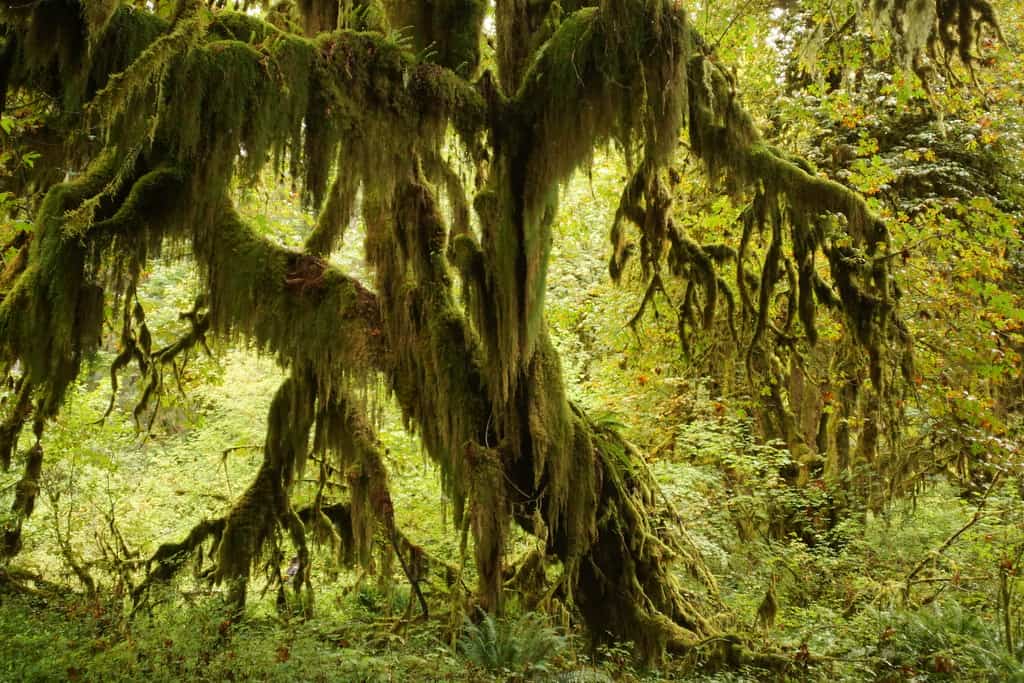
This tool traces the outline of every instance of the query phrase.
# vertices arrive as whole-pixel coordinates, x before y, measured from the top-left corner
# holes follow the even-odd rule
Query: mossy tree
[[[442,472],[457,523],[472,530],[482,607],[501,611],[505,538],[512,522],[538,536],[563,567],[551,594],[581,615],[595,639],[633,640],[644,658],[708,643],[721,654],[740,654],[731,638],[717,639],[715,584],[676,518],[661,505],[641,455],[612,428],[596,422],[567,399],[558,355],[544,327],[545,281],[561,185],[604,144],[618,144],[634,167],[614,229],[613,272],[623,266],[622,217],[640,225],[645,264],[656,264],[667,246],[692,268],[708,326],[726,286],[708,267],[709,252],[674,230],[664,178],[684,130],[711,175],[755,196],[747,230],[766,225],[778,250],[786,227],[800,268],[799,321],[813,334],[814,295],[847,311],[855,339],[873,358],[872,381],[882,390],[881,355],[892,332],[897,293],[881,257],[887,244],[885,227],[856,195],[767,145],[737,100],[730,72],[720,67],[677,3],[667,0],[497,1],[497,70],[484,68],[484,0],[428,0],[406,3],[301,2],[299,15],[280,5],[261,19],[184,0],[151,10],[97,0],[45,0],[31,4],[3,2],[0,93],[42,93],[51,104],[48,124],[69,142],[57,165],[75,176],[48,186],[15,271],[5,274],[0,311],[0,360],[19,397],[7,410],[0,442],[5,465],[24,423],[33,422],[38,440],[99,338],[106,304],[129,296],[148,258],[167,247],[195,258],[204,283],[188,345],[208,334],[255,344],[290,372],[270,407],[262,469],[224,519],[200,524],[185,541],[159,550],[153,577],[165,577],[210,539],[211,577],[229,583],[233,601],[242,604],[249,575],[281,528],[300,550],[296,589],[310,585],[303,521],[289,500],[293,484],[311,451],[334,457],[353,494],[350,517],[362,544],[378,521],[394,535],[383,463],[356,395],[381,377]],[[268,167],[293,173],[318,221],[303,250],[286,250],[258,236],[231,204],[234,183],[253,181]],[[326,261],[356,212],[361,210],[374,282],[365,286]],[[15,513],[27,517],[44,455],[38,443],[32,450]],[[761,277],[757,342],[769,326],[765,294],[780,276],[781,260],[768,259]],[[126,308],[122,338],[143,340],[144,316]],[[682,588],[671,561],[687,566],[704,590],[700,596]],[[834,282],[821,281],[813,265],[815,252],[825,252]],[[142,365],[161,361],[144,342],[130,354]],[[17,552],[18,528],[9,530],[4,554]],[[447,156],[453,148],[465,169],[461,175]],[[750,363],[771,363],[770,352],[761,350]]]

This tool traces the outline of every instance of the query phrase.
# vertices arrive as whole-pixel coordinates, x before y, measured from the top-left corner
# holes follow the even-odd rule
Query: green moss
[[[261,43],[269,37],[278,35],[280,31],[277,27],[245,13],[221,10],[214,14],[211,18],[209,29],[212,39],[235,40],[256,45]]]
[[[324,256],[328,255],[344,237],[344,233],[354,214],[356,196],[359,186],[357,177],[339,168],[339,172],[332,184],[330,191],[318,217],[316,226],[307,239],[305,246],[307,251]]]
[[[309,201],[319,207],[336,164],[350,170],[353,186],[364,179],[386,194],[412,146],[427,154],[438,147],[450,122],[467,141],[476,137],[484,120],[481,97],[469,84],[434,64],[418,62],[393,36],[347,30],[321,36],[315,42],[296,37],[258,19],[234,12],[185,12],[172,27],[148,12],[120,8],[108,16],[101,1],[87,19],[59,11],[64,0],[48,0],[17,19],[28,29],[24,40],[5,42],[5,81],[15,88],[30,82],[58,97],[72,110],[89,99],[89,113],[108,138],[129,147],[159,149],[177,163],[204,158],[204,177],[195,179],[196,188],[212,198],[220,194],[238,170],[244,179],[253,179],[268,162],[304,173]],[[94,48],[63,34],[90,35]],[[342,147],[342,138],[353,142]]]
[[[41,392],[40,411],[47,417],[55,414],[69,385],[77,375],[83,355],[94,349],[99,340],[102,320],[102,290],[88,275],[86,269],[86,249],[78,241],[66,238],[62,230],[63,215],[103,189],[109,182],[117,167],[115,154],[106,154],[99,159],[77,180],[56,186],[49,191],[41,206],[36,223],[36,233],[29,255],[29,265],[0,305],[0,356],[6,359],[19,359],[23,362],[26,381]]]
[[[64,108],[73,111],[77,110],[107,85],[110,77],[123,71],[150,45],[167,29],[167,23],[155,15],[145,12],[137,12],[126,6],[118,6],[100,30],[93,29],[90,33],[91,48],[88,54],[87,72],[80,75],[65,72],[62,86],[64,90]],[[81,81],[83,87],[78,91],[74,86],[76,79]]]
[[[229,602],[244,606],[246,581],[252,568],[258,563],[269,540],[279,525],[289,527],[295,524],[294,513],[291,508],[289,494],[294,481],[302,469],[308,452],[308,441],[315,414],[315,389],[306,373],[299,371],[281,385],[271,403],[262,465],[253,481],[225,518],[225,526],[217,548],[216,580],[228,582]],[[304,538],[301,532],[293,537],[301,556],[306,553]]]
[[[476,351],[478,342],[453,300],[450,277],[445,264],[445,228],[430,190],[417,179],[399,191],[391,220],[369,220],[367,225],[377,225],[379,232],[369,236],[374,242],[368,253],[376,269],[388,339],[395,341],[392,383],[408,420],[417,426],[428,449],[440,462],[446,484],[458,502],[465,498],[466,471],[462,456],[464,445],[471,440],[482,443],[487,440],[476,429],[486,421],[485,390]],[[435,387],[428,396],[421,391],[422,386]]]
[[[8,408],[0,425],[0,465],[5,473],[9,469],[14,451],[25,423],[30,416],[32,404],[32,386],[23,379],[16,389],[16,397]]]
[[[692,59],[688,71],[690,83],[689,123],[691,147],[706,163],[713,179],[725,174],[735,190],[753,187],[755,198],[745,219],[737,270],[737,281],[745,309],[752,310],[744,267],[750,235],[754,226],[771,225],[772,240],[761,271],[755,328],[750,353],[762,342],[776,283],[784,272],[791,281],[788,320],[797,312],[809,342],[816,341],[815,300],[842,307],[856,342],[869,354],[872,379],[881,390],[883,349],[899,335],[898,322],[894,315],[896,296],[888,269],[889,234],[885,225],[855,192],[813,173],[813,169],[764,143],[748,114],[737,105],[730,76],[701,55]],[[830,265],[835,293],[815,273],[814,255],[823,251]],[[843,226],[840,230],[835,216],[842,216]],[[792,248],[792,256],[786,255],[786,241]]]
[[[923,80],[935,70],[928,62],[942,63],[944,56],[947,67],[954,56],[970,69],[976,61],[975,53],[978,49],[983,32],[989,31],[1005,43],[994,6],[986,0],[945,3],[940,2],[904,3],[887,0],[874,0],[870,5],[877,28],[890,32],[894,38],[895,50],[906,68],[915,70]]]
[[[245,338],[253,341],[259,349],[276,355],[284,365],[312,368],[324,382],[339,379],[349,372],[365,372],[372,363],[375,341],[368,327],[377,316],[374,296],[346,276],[325,267],[324,263],[278,247],[255,235],[229,206],[223,206],[212,231],[196,243],[202,275],[209,294],[208,301],[213,331],[229,339]]]
[[[548,261],[552,241],[551,226],[557,211],[559,186],[577,169],[588,162],[596,146],[614,140],[628,149],[641,144],[653,164],[663,163],[674,150],[685,101],[685,58],[680,52],[687,25],[680,14],[665,15],[664,20],[619,22],[619,16],[598,8],[585,8],[567,17],[537,54],[512,101],[492,105],[503,110],[494,138],[499,157],[494,161],[492,183],[498,219],[490,222],[482,213],[482,248],[491,276],[489,295],[495,303],[495,327],[483,326],[483,320],[474,320],[484,340],[491,383],[496,396],[506,397],[513,392],[523,367],[531,360],[543,323],[544,296]],[[656,83],[660,86],[649,90],[646,83]]]
[[[26,456],[25,467],[21,477],[15,487],[14,498],[10,510],[12,519],[4,526],[2,537],[0,541],[0,558],[7,559],[17,555],[21,547],[21,535],[23,522],[32,515],[37,497],[40,490],[43,459],[43,448],[38,442],[29,450]]]

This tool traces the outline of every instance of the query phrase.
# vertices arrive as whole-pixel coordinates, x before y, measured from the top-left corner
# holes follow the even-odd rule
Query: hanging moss
[[[153,29],[129,31],[124,24],[127,13],[117,13],[104,34],[105,49],[93,64],[91,82],[102,90],[89,107],[110,136],[123,140],[150,137],[150,144],[163,147],[182,160],[201,157],[217,161],[216,182],[206,183],[210,196],[220,192],[239,158],[243,177],[252,178],[272,158],[279,167],[290,154],[293,168],[304,167],[309,195],[319,206],[334,161],[351,168],[353,176],[387,181],[393,175],[398,156],[407,152],[406,143],[435,145],[443,135],[449,118],[464,136],[474,136],[481,123],[480,98],[470,86],[447,71],[428,64],[417,64],[410,54],[381,34],[344,31],[322,36],[315,43],[290,35],[265,22],[230,12],[218,12],[211,20],[201,13],[182,16],[170,31],[153,40]],[[339,150],[341,135],[351,136],[352,143]],[[108,72],[132,65],[105,83]],[[147,37],[151,42],[139,52]]]
[[[909,3],[890,0],[874,0],[869,4],[876,26],[889,31],[894,38],[897,54],[903,59],[905,67],[914,69],[924,80],[927,88],[927,75],[934,72],[934,67],[925,63],[929,61],[947,64],[954,56],[969,68],[973,67],[983,32],[988,31],[1005,43],[993,5],[986,0],[926,1]]]
[[[155,15],[145,12],[137,12],[123,5],[116,9],[102,30],[92,32],[94,45],[90,53],[89,74],[86,88],[76,100],[65,94],[65,107],[71,109],[91,100],[95,93],[105,88],[111,76],[123,72],[150,45],[168,28],[167,23]]]
[[[339,168],[338,174],[332,184],[326,199],[318,217],[316,226],[307,239],[305,245],[306,250],[315,254],[326,256],[343,240],[345,231],[353,217],[357,192],[359,188],[356,176],[343,168]]]
[[[468,473],[463,453],[468,442],[488,443],[486,392],[478,355],[478,341],[455,304],[445,257],[445,226],[429,189],[414,174],[412,182],[401,186],[389,215],[380,213],[384,207],[369,205],[365,222],[372,229],[368,237],[368,257],[376,270],[387,339],[393,340],[390,380],[408,423],[417,427],[427,449],[441,464],[443,482],[455,501],[456,519],[460,519],[467,492]],[[432,392],[422,392],[424,386],[434,387]]]
[[[62,232],[64,213],[104,188],[115,170],[116,155],[108,154],[99,159],[80,179],[53,187],[41,206],[29,255],[29,265],[0,305],[0,357],[19,358],[24,365],[25,380],[43,394],[40,408],[46,417],[55,414],[67,388],[77,375],[83,355],[93,350],[99,341],[103,311],[102,303],[103,289],[86,275],[86,251],[82,244],[65,238]]]
[[[228,582],[228,601],[238,606],[244,605],[246,581],[252,568],[259,562],[266,544],[279,525],[292,526],[295,514],[289,500],[289,493],[296,478],[301,474],[308,451],[309,434],[314,420],[315,389],[301,371],[281,384],[271,404],[262,465],[254,480],[226,516],[223,533],[217,547],[216,580]],[[297,548],[302,556],[305,550],[304,534],[299,531]]]
[[[146,562],[147,577],[132,591],[132,599],[136,606],[132,613],[138,610],[153,584],[169,582],[195,552],[202,556],[203,543],[212,536],[214,545],[218,545],[224,529],[224,519],[219,518],[211,520],[205,520],[193,528],[182,542],[162,544]]]
[[[30,414],[32,403],[32,386],[22,378],[16,388],[15,397],[8,411],[0,424],[0,466],[5,472],[9,469],[14,451],[24,425]]]
[[[882,380],[881,365],[882,347],[893,334],[896,296],[888,271],[887,258],[875,258],[888,249],[889,237],[884,223],[870,212],[863,199],[846,188],[811,173],[811,169],[764,144],[751,119],[737,106],[731,78],[707,59],[698,55],[691,62],[687,72],[691,83],[689,117],[691,145],[695,153],[705,160],[713,179],[724,173],[737,187],[757,187],[754,203],[745,223],[737,277],[745,306],[750,308],[743,272],[746,248],[753,225],[772,225],[772,241],[763,265],[753,345],[759,343],[765,329],[774,286],[783,272],[789,274],[793,299],[788,315],[798,308],[803,327],[812,343],[817,336],[814,318],[815,298],[830,304],[840,302],[856,338],[872,357],[871,377],[881,389]],[[814,252],[823,250],[829,261],[837,295],[821,282],[814,271]],[[796,265],[783,253],[782,224],[787,218]],[[834,217],[842,216],[842,229]],[[852,237],[852,246],[843,241]]]
[[[503,103],[500,97],[492,98],[498,119],[494,141],[497,153],[492,172],[496,220],[490,221],[482,213],[482,248],[490,273],[489,294],[496,309],[494,328],[477,325],[484,340],[495,396],[503,398],[512,392],[522,367],[530,361],[541,326],[547,267],[552,238],[551,228],[557,209],[559,183],[565,182],[577,168],[588,162],[596,145],[615,139],[628,148],[639,141],[654,164],[661,162],[674,150],[685,104],[684,56],[682,50],[685,22],[680,14],[659,14],[657,20],[628,20],[599,8],[585,8],[567,17],[538,53],[513,100]],[[660,84],[648,90],[647,83]],[[632,84],[625,93],[623,84]]]
[[[67,111],[77,111],[100,89],[104,87],[110,75],[122,71],[167,28],[167,23],[155,15],[101,0],[80,5],[76,2],[61,0],[47,0],[46,2],[26,4],[22,10],[7,9],[1,17],[22,39],[7,42],[7,60],[0,60],[0,73],[7,72],[0,84],[5,85],[0,101],[9,89],[27,88],[44,91],[57,99]]]
[[[11,517],[10,521],[4,525],[2,543],[0,547],[0,559],[6,560],[18,554],[22,544],[21,534],[24,520],[30,517],[34,511],[35,501],[39,491],[43,460],[43,448],[38,442],[26,454],[25,467],[22,476],[15,486],[15,495],[10,509]]]

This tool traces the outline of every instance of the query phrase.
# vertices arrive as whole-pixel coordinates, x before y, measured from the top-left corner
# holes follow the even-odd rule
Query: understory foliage
[[[716,580],[699,546],[660,489],[642,454],[612,422],[597,419],[571,398],[546,317],[547,282],[562,190],[576,172],[592,167],[595,150],[614,145],[627,160],[628,173],[611,226],[611,276],[620,279],[636,250],[647,289],[634,323],[672,277],[685,284],[676,310],[683,349],[724,324],[749,391],[761,397],[757,415],[763,438],[781,440],[793,458],[793,484],[830,474],[836,483],[879,462],[880,442],[897,443],[909,387],[914,386],[913,336],[902,313],[892,229],[861,193],[821,174],[805,159],[770,143],[739,99],[736,79],[674,1],[499,2],[494,7],[494,54],[483,29],[490,5],[480,0],[333,2],[307,0],[253,14],[187,0],[141,7],[95,0],[0,4],[0,103],[38,96],[44,103],[31,133],[62,140],[61,152],[29,164],[9,181],[34,214],[0,279],[0,369],[11,391],[0,426],[0,458],[6,470],[21,439],[30,442],[0,553],[6,561],[20,552],[23,522],[32,514],[44,466],[43,435],[103,339],[106,318],[119,321],[120,350],[109,371],[113,386],[133,361],[147,382],[134,413],[139,424],[189,351],[208,343],[247,345],[275,360],[286,375],[269,404],[259,470],[224,515],[200,521],[183,540],[162,544],[123,587],[140,614],[164,584],[189,565],[205,581],[224,586],[232,610],[244,608],[253,575],[263,569],[282,602],[314,614],[309,534],[341,560],[367,571],[397,561],[424,616],[430,611],[423,593],[432,573],[445,575],[453,623],[467,610],[462,563],[471,537],[477,584],[471,602],[488,614],[467,638],[490,668],[521,665],[500,651],[508,580],[527,586],[526,601],[582,620],[596,644],[632,640],[639,659],[655,663],[668,648],[715,666],[753,664],[777,668],[791,662],[730,633]],[[431,556],[397,528],[386,451],[379,441],[371,396],[389,395],[439,471],[455,528],[462,531],[459,565]],[[942,6],[922,20],[889,9],[899,42],[915,62],[936,41],[971,67],[979,29],[999,27],[984,2]],[[199,275],[184,337],[156,348],[137,291],[155,258],[189,258]],[[685,228],[676,162],[683,137],[708,181],[737,203],[738,245],[703,241]],[[285,247],[261,234],[237,206],[238,188],[257,186],[268,174],[289,179],[313,220],[303,245]],[[808,359],[821,358],[819,309],[831,310],[831,399],[812,397]],[[331,260],[357,217],[365,229],[364,281]],[[513,567],[505,556],[516,526],[536,539],[535,557]],[[306,508],[295,502],[297,482],[313,478],[317,494]],[[286,579],[276,570],[289,543],[296,555]],[[556,647],[554,638],[537,629],[537,649]]]

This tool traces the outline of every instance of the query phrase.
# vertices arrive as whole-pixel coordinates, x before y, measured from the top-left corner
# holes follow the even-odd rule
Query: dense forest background
[[[1024,411],[1024,71],[1021,56],[1024,5],[1015,1],[830,2],[500,1],[229,3],[0,2],[0,677],[4,680],[1024,680],[1024,475],[1021,448]]]

